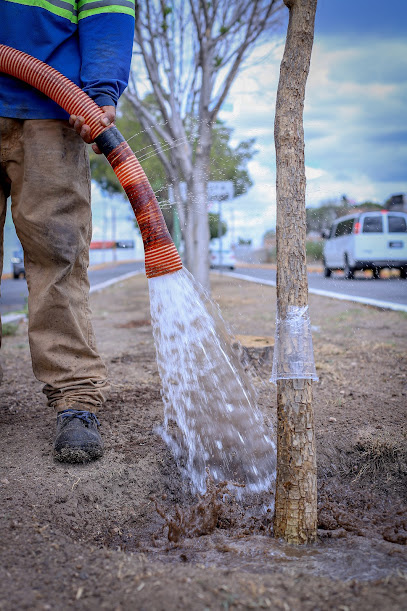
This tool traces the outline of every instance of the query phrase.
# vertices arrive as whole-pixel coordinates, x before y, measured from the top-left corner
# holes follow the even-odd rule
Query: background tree
[[[116,123],[119,130],[125,137],[129,137],[131,146],[139,160],[153,188],[165,218],[169,231],[173,235],[174,210],[169,201],[169,194],[167,178],[161,158],[157,153],[147,134],[135,116],[134,110],[125,99],[120,105]],[[257,152],[254,147],[255,142],[253,138],[240,142],[235,148],[231,144],[233,130],[225,126],[219,119],[213,129],[213,145],[211,150],[209,179],[214,181],[223,180],[233,181],[235,198],[244,193],[253,185],[247,168],[247,164]],[[110,195],[121,194],[127,202],[124,191],[119,181],[104,157],[90,151],[90,162],[93,180],[97,183],[105,194]],[[160,141],[161,152],[168,157],[168,151],[165,143]],[[210,239],[216,238],[210,224]]]
[[[306,215],[307,233],[313,231],[321,233],[325,230],[328,230],[335,219],[357,211],[361,211],[378,210],[382,209],[382,205],[373,202],[367,201],[357,205],[349,205],[349,203],[342,198],[339,203],[336,201],[330,201],[324,202],[321,206],[314,208],[307,208]]]
[[[266,241],[274,240],[276,236],[276,230],[274,229],[268,229],[263,235],[263,243],[268,242]]]
[[[210,240],[216,239],[225,235],[227,231],[227,223],[221,219],[220,228],[219,225],[219,213],[209,213],[208,217],[209,223],[210,236]],[[219,228],[220,230],[220,236],[219,233]]]
[[[300,308],[308,305],[308,288],[305,243],[306,236],[304,143],[303,114],[306,81],[308,76],[313,40],[315,15],[317,0],[283,0],[289,10],[289,20],[285,48],[281,64],[276,104],[275,133],[277,180],[277,308],[280,321],[286,320],[290,307],[295,306]],[[274,534],[291,543],[305,543],[316,539],[317,519],[317,496],[315,438],[312,402],[312,382],[308,379],[277,379],[278,422],[277,427],[277,471]]]
[[[123,97],[119,104],[118,113],[116,124],[120,132],[128,139],[131,146],[148,177],[150,183],[158,198],[166,185],[166,175],[161,161],[157,156],[149,138],[129,103]],[[109,195],[120,194],[127,200],[124,190],[115,174],[111,171],[111,167],[104,156],[94,154],[90,149],[90,162],[92,175],[92,179],[99,185],[104,193]],[[164,196],[167,197],[167,190]]]
[[[255,139],[253,138],[240,142],[234,149],[230,143],[233,133],[233,129],[229,128],[222,121],[217,120],[212,131],[212,145],[210,155],[210,163],[209,180],[214,181],[232,181],[234,186],[234,197],[237,197],[247,192],[253,184],[247,169],[247,164],[254,156],[258,152],[255,148]]]
[[[213,141],[213,127],[220,109],[242,64],[263,33],[276,26],[281,0],[218,0],[211,2],[204,0],[175,0],[170,4],[163,0],[144,0],[139,6],[135,37],[135,49],[136,59],[126,96],[134,108],[141,123],[156,150],[164,166],[168,183],[173,185],[185,245],[186,264],[198,280],[205,286],[209,285],[208,266],[208,252],[209,234],[206,189],[210,168],[210,157]],[[145,101],[144,76],[148,77],[153,104]],[[186,181],[188,192],[187,202],[182,201],[179,186],[181,180]],[[167,150],[163,151],[162,140],[166,143]]]

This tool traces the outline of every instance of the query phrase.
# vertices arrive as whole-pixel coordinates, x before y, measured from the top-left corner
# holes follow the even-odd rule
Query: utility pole
[[[278,422],[277,427],[277,474],[274,525],[274,535],[294,544],[303,544],[315,540],[317,529],[317,494],[315,438],[312,398],[312,379],[316,379],[308,312],[308,288],[305,243],[306,234],[303,112],[306,80],[308,76],[314,33],[314,24],[317,0],[283,0],[289,11],[289,20],[284,55],[281,63],[276,105],[275,134],[277,177],[277,327],[272,379],[277,382]]]
[[[114,206],[111,209],[111,238],[113,242],[116,242],[116,210]],[[116,261],[117,259],[117,254],[116,245],[114,245],[113,248],[113,260]]]
[[[219,264],[221,271],[222,269],[222,221],[221,206],[222,202],[221,198],[219,198],[218,205],[218,238],[219,260]]]
[[[102,249],[102,263],[106,263],[106,252],[107,232],[107,206],[105,202],[104,207],[103,225],[102,236],[102,240],[103,244]]]

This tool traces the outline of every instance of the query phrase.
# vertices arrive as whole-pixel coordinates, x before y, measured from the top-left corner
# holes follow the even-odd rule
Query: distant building
[[[386,207],[388,210],[397,211],[402,211],[407,212],[407,198],[406,194],[395,194],[397,195],[393,195],[388,199],[386,203]]]
[[[263,239],[263,244],[264,248],[275,248],[276,246],[276,232],[273,230],[269,230],[264,234]]]

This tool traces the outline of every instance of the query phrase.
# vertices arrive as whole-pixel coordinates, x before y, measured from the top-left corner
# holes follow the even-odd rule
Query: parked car
[[[325,277],[330,277],[332,270],[343,270],[346,279],[353,278],[355,270],[372,269],[374,278],[380,278],[380,269],[387,268],[400,269],[400,277],[406,279],[407,275],[407,214],[402,212],[375,211],[355,214],[336,219],[328,233],[323,235],[326,240],[323,251],[324,271]]]
[[[11,259],[14,279],[18,279],[22,274],[25,278],[25,274],[23,250],[13,251],[13,256]]]
[[[232,270],[235,269],[236,262],[235,255],[229,250],[211,250],[209,254],[210,264],[210,269],[219,268],[228,268]]]

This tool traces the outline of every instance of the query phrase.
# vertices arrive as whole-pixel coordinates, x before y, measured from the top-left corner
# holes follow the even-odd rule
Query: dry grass
[[[346,382],[345,378],[343,374],[338,368],[337,363],[332,363],[328,361],[324,361],[316,360],[315,364],[317,372],[321,382],[327,379],[330,383],[334,385],[338,388],[343,388]]]
[[[353,481],[382,483],[389,482],[393,479],[401,480],[405,480],[407,476],[407,458],[406,435],[405,433],[398,438],[386,431],[380,432],[376,431],[374,432],[369,429],[359,431],[352,453],[353,457],[352,461]]]
[[[402,439],[396,438],[387,432],[373,434],[369,431],[361,431],[358,436],[355,446],[355,450],[358,455],[359,463],[357,472],[354,481],[362,479],[367,479],[375,481],[379,478],[388,478],[394,476],[402,477],[407,475],[407,457],[406,438]]]
[[[358,431],[354,440],[348,443],[344,439],[339,445],[335,445],[329,450],[320,453],[318,468],[319,478],[324,481],[336,476],[365,488],[366,487],[383,491],[398,490],[401,497],[405,497],[407,493],[407,430],[396,435],[386,430],[380,431],[369,426]]]

